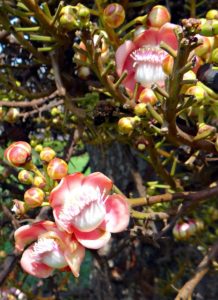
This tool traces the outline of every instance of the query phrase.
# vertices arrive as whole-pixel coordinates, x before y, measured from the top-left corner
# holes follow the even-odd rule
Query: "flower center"
[[[166,77],[162,69],[162,63],[167,54],[166,52],[157,46],[146,46],[148,47],[143,47],[138,49],[134,51],[130,54],[131,57],[134,61],[133,66],[135,69],[135,80],[145,87],[150,87],[152,83],[157,83],[161,85],[162,86],[164,85],[164,81]]]
[[[55,268],[62,268],[68,265],[63,255],[63,253],[58,243],[58,242],[51,238],[43,238],[45,237],[41,238],[34,244],[33,249],[33,254],[32,254],[36,260],[40,261],[49,266]]]
[[[95,188],[84,186],[72,192],[70,200],[65,203],[63,208],[59,215],[59,219],[62,223],[63,227],[68,226],[71,224],[77,228],[82,231],[90,231],[96,228],[103,220],[106,213],[105,205],[104,204],[107,198],[106,193],[100,191],[99,187]]]

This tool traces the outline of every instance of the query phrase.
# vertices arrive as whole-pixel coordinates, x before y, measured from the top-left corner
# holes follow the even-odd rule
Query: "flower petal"
[[[163,25],[158,32],[158,45],[162,41],[169,45],[170,46],[175,50],[179,49],[178,48],[178,43],[176,35],[174,31],[176,27],[179,27],[176,25],[171,23],[167,23]]]
[[[85,248],[81,245],[79,244],[75,241],[74,240],[71,244],[71,249],[75,248],[74,247],[74,245],[72,245],[72,243],[75,244],[76,248],[75,250],[71,251],[68,249],[65,251],[64,255],[67,262],[70,267],[71,270],[75,277],[78,277],[79,275],[80,270],[80,266],[85,256]]]
[[[106,176],[103,174],[99,172],[94,172],[96,173],[93,173],[84,178],[83,183],[83,187],[90,187],[93,189],[99,188],[100,189],[100,193],[103,193],[108,194],[112,188],[113,184],[111,179],[110,179]]]
[[[20,262],[22,267],[24,270],[25,271],[31,275],[40,278],[45,278],[49,277],[52,273],[53,272],[53,268],[50,267],[39,261],[37,261],[33,254],[33,249],[34,245],[32,245],[25,250],[23,254]]]
[[[90,232],[85,232],[75,231],[74,233],[77,239],[84,247],[92,249],[98,249],[104,246],[109,240],[111,236],[111,234],[110,233],[100,229],[101,228],[98,228]]]
[[[157,46],[159,43],[158,38],[159,36],[158,31],[159,33],[159,29],[152,28],[151,30],[151,28],[146,30],[145,31],[135,37],[137,38],[134,39],[135,49],[147,46]]]
[[[124,70],[124,65],[128,56],[135,48],[135,46],[133,42],[128,40],[129,41],[126,41],[117,49],[115,58],[116,60],[116,68],[118,76],[121,76]]]
[[[22,251],[25,247],[27,245],[38,239],[38,236],[46,232],[55,228],[56,226],[54,222],[50,221],[42,221],[28,225],[21,226],[21,227],[16,230],[14,235],[15,239],[15,246],[17,250]]]
[[[60,215],[62,210],[62,206],[57,206],[53,208],[53,214],[55,221],[55,222],[60,230],[64,230],[69,233],[73,233],[74,230],[71,222],[68,221],[70,220],[66,220],[66,221],[62,218],[60,218]]]
[[[105,204],[106,206],[106,211],[107,213],[103,224],[101,225],[105,226],[105,230],[113,233],[120,232],[126,229],[129,223],[130,215],[129,206],[124,196],[116,194],[109,196]]]
[[[81,173],[77,172],[77,173],[72,174],[65,177],[61,180],[57,187],[54,188],[51,193],[49,199],[50,203],[53,208],[60,205],[63,205],[66,200],[71,198],[71,191],[78,189],[80,187],[85,176]]]

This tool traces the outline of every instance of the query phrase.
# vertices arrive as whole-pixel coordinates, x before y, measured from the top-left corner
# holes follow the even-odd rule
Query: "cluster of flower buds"
[[[71,31],[76,29],[80,29],[87,26],[89,23],[90,16],[90,12],[88,8],[82,4],[80,3],[79,3],[75,6],[73,6],[69,5],[65,6],[61,9],[59,17],[60,17],[60,26],[67,31]]]
[[[204,226],[203,222],[201,220],[189,219],[185,221],[181,221],[176,224],[173,229],[173,234],[176,240],[180,240],[184,241],[190,239],[190,237],[191,237],[197,234],[198,232],[203,230]]]
[[[42,148],[39,155],[44,168],[44,173],[35,166],[31,160],[31,146],[25,142],[17,142],[10,145],[5,151],[5,158],[14,166],[24,168],[19,173],[18,178],[21,182],[32,186],[25,191],[24,196],[24,201],[13,199],[14,206],[12,210],[16,215],[21,216],[25,214],[28,210],[47,205],[51,207],[53,212],[54,222],[46,220],[22,226],[15,231],[15,246],[18,251],[23,252],[21,259],[21,266],[25,271],[34,276],[41,278],[46,278],[51,275],[55,269],[62,271],[71,270],[75,277],[79,276],[80,267],[85,255],[85,248],[94,249],[98,249],[107,244],[110,239],[112,233],[120,232],[126,229],[128,225],[130,216],[129,205],[125,196],[118,194],[111,194],[113,184],[111,180],[103,174],[98,172],[85,176],[79,172],[69,175],[67,174],[68,168],[67,164],[64,160],[57,158],[54,150],[49,147]]]

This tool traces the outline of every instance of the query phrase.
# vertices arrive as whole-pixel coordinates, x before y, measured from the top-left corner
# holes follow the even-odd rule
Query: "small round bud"
[[[29,185],[32,184],[33,180],[33,176],[32,173],[26,170],[21,170],[18,174],[18,179],[21,183]]]
[[[143,137],[140,137],[136,140],[135,145],[136,149],[141,152],[145,151],[149,144],[148,140],[142,136]]]
[[[175,238],[175,239],[180,240],[187,240],[197,232],[197,226],[195,220],[187,220],[189,221],[180,222],[175,225],[173,229],[173,234]]]
[[[43,147],[41,144],[39,144],[35,146],[34,150],[39,153],[42,151]]]
[[[67,163],[63,160],[59,158],[54,158],[54,159],[50,161],[48,165],[47,170],[49,177],[53,179],[53,180],[57,180],[61,179],[67,175],[68,171],[68,167]]]
[[[26,213],[27,209],[26,204],[22,201],[15,199],[13,201],[14,204],[11,210],[16,214],[14,215],[20,216],[24,215]]]
[[[16,122],[16,121],[18,118],[20,111],[19,113],[19,109],[15,108],[10,108],[7,113],[6,116],[5,120],[10,123],[12,123]]]
[[[197,35],[197,36],[202,42],[202,44],[200,45],[194,50],[196,54],[197,55],[201,57],[203,56],[212,50],[214,42],[214,38],[213,37],[209,37]]]
[[[204,100],[206,96],[206,93],[204,89],[200,86],[193,86],[189,88],[188,88],[185,94],[187,95],[191,95],[194,96],[197,101],[200,102]]]
[[[140,116],[146,115],[147,112],[146,103],[139,103],[134,107],[134,111],[135,115]]]
[[[40,158],[42,161],[49,162],[56,156],[56,152],[51,148],[49,147],[45,147],[41,150],[40,154]]]
[[[123,7],[119,4],[117,3],[113,3],[108,5],[107,6],[104,10],[103,14],[103,18],[105,22],[109,27],[114,28],[118,28],[124,22],[125,18],[125,11]]]
[[[171,55],[167,54],[167,55],[163,60],[162,64],[162,68],[163,70],[166,75],[171,75],[173,69],[174,61],[173,57]]]
[[[218,10],[214,9],[212,9],[208,11],[206,15],[206,19],[209,20],[218,19]]]
[[[91,72],[89,67],[84,66],[80,66],[77,71],[77,73],[78,77],[84,80],[85,80],[90,76]]]
[[[63,7],[60,12],[60,23],[61,27],[69,31],[73,31],[72,30],[77,28],[78,27],[78,23],[76,17],[76,12],[75,7],[71,6],[72,5],[68,5],[64,7]]]
[[[37,187],[42,189],[46,186],[46,182],[45,178],[44,178],[40,176],[35,176],[33,179],[33,183],[32,183],[34,187]]]
[[[39,207],[43,203],[45,196],[44,192],[40,188],[34,187],[33,187],[29,189],[24,193],[24,200],[27,206],[27,207],[32,208]]]
[[[13,143],[5,150],[4,155],[5,159],[7,159],[10,164],[17,167],[25,165],[31,158],[31,147],[27,142],[19,141],[20,142],[15,142]]]
[[[148,88],[144,88],[140,94],[139,97],[138,101],[142,103],[151,103],[149,104],[154,105],[156,104],[158,100],[155,94],[152,89]]]
[[[52,116],[56,116],[60,114],[61,113],[59,109],[57,107],[53,107],[51,110],[51,114]]]
[[[118,129],[120,133],[125,134],[131,134],[134,128],[133,124],[132,119],[131,117],[125,117],[121,118],[118,122]]]
[[[170,14],[166,7],[165,7],[161,5],[155,5],[148,14],[147,19],[147,25],[150,27],[155,27],[159,28],[163,25],[168,22],[170,22],[171,18]]]

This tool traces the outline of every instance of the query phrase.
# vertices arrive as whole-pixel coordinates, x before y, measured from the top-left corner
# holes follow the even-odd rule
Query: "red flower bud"
[[[144,103],[150,103],[152,105],[156,104],[157,100],[158,100],[155,94],[152,89],[148,88],[144,88],[140,94],[139,97],[138,101]]]
[[[103,15],[104,20],[107,25],[112,28],[117,28],[124,22],[125,18],[125,11],[123,7],[119,4],[117,3],[113,3],[108,5],[107,6],[104,10]]]
[[[45,196],[44,192],[39,188],[35,187],[32,187],[25,192],[24,196],[24,200],[26,204],[29,208],[34,208],[40,206],[44,200]]]
[[[7,159],[10,164],[17,167],[25,165],[26,161],[27,163],[29,159],[30,161],[31,153],[31,147],[28,143],[21,141],[17,142],[12,143],[5,151],[4,154],[5,159]]]
[[[21,170],[18,174],[18,179],[21,183],[29,185],[32,184],[33,180],[33,176],[32,173],[26,170]]]
[[[63,160],[59,158],[55,158],[49,162],[47,169],[48,175],[54,180],[62,179],[62,178],[66,176],[68,171],[68,167],[67,163]]]
[[[50,147],[46,147],[42,149],[40,153],[40,158],[42,161],[49,162],[56,156],[56,152],[51,148]]]
[[[147,19],[147,25],[150,27],[155,27],[159,28],[163,25],[168,22],[170,22],[171,18],[170,14],[166,7],[165,7],[161,5],[155,5],[148,14]]]

